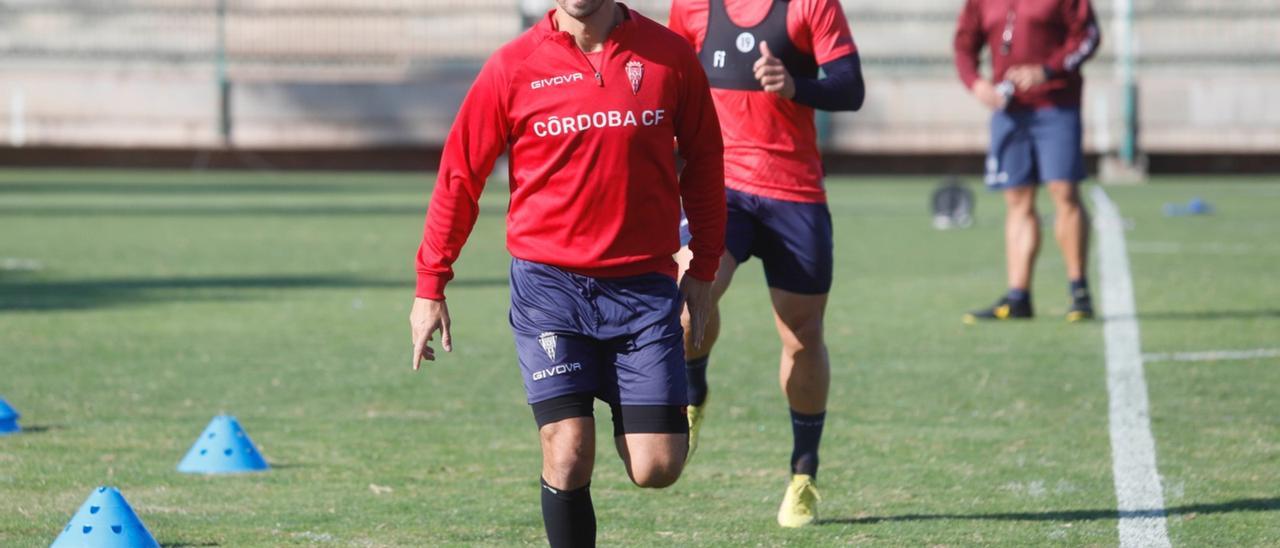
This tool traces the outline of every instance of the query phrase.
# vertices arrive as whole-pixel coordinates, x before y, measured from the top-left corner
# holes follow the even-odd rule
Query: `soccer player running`
[[[728,214],[726,248],[712,289],[717,303],[729,286],[736,268],[753,256],[759,257],[764,267],[781,344],[780,383],[789,404],[793,427],[792,478],[777,516],[780,526],[806,526],[816,518],[818,449],[824,423],[829,386],[829,359],[823,337],[823,319],[833,271],[833,237],[814,122],[814,110],[859,110],[865,94],[857,49],[839,0],[673,0],[669,26],[693,44],[708,75],[724,138]],[[707,365],[721,325],[718,310],[714,308],[704,337],[699,337],[696,322],[689,324],[686,339],[691,454],[696,449],[707,402]]]
[[[1028,319],[1034,316],[1031,294],[1032,273],[1040,244],[1040,224],[1035,202],[1038,185],[1046,185],[1055,205],[1054,232],[1064,257],[1072,302],[1065,317],[1070,323],[1094,317],[1087,281],[1088,216],[1080,200],[1078,185],[1085,178],[1080,107],[1083,83],[1079,68],[1098,48],[1100,33],[1089,0],[967,0],[958,20],[954,41],[955,62],[962,82],[981,103],[992,110],[990,147],[986,162],[986,183],[990,189],[1003,191],[1006,204],[1005,239],[1008,292],[991,307],[965,314],[966,324],[986,320]],[[991,82],[979,76],[979,55],[985,44],[991,51],[993,75]]]
[[[507,219],[507,247],[512,255],[510,320],[526,393],[540,434],[543,459],[541,501],[547,537],[552,546],[594,546],[596,523],[589,487],[595,455],[594,398],[611,405],[616,448],[632,481],[640,487],[663,488],[678,480],[687,454],[686,395],[681,308],[692,317],[693,338],[700,339],[711,305],[711,284],[723,247],[725,215],[722,139],[706,78],[690,45],[666,28],[612,0],[557,0],[557,6],[540,23],[496,52],[483,67],[459,110],[447,140],[417,259],[417,290],[411,314],[414,369],[437,354],[429,344],[437,330],[446,353],[454,348],[444,290],[454,263],[476,220],[480,194],[498,156],[509,152],[510,200]],[[677,285],[674,255],[680,248],[681,203],[691,225],[693,258],[687,274]],[[686,163],[677,178],[672,140]]]

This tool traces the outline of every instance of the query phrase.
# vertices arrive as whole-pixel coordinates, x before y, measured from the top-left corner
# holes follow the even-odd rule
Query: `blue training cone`
[[[176,470],[186,473],[239,473],[269,470],[269,466],[238,422],[235,417],[227,415],[215,416],[179,464]]]
[[[116,488],[103,486],[94,490],[54,541],[50,548],[142,548],[159,547],[159,545],[122,495]]]
[[[21,431],[18,421],[21,415],[0,396],[0,436],[17,433]]]

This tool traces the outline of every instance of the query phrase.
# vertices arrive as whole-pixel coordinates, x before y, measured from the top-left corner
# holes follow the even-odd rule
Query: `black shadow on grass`
[[[242,291],[269,289],[275,290],[349,288],[403,288],[407,291],[413,286],[409,280],[385,280],[343,276],[281,276],[178,277],[170,278],[130,278],[39,282],[27,281],[0,283],[0,311],[69,310],[166,301],[233,300],[246,298]],[[456,287],[489,287],[506,286],[507,278],[466,278],[455,280],[449,285]],[[211,291],[218,292],[212,295],[191,293]]]
[[[221,546],[220,544],[213,542],[180,542],[161,542],[160,545],[163,548],[211,547]]]
[[[1157,321],[1168,320],[1172,321],[1183,320],[1196,321],[1215,320],[1250,319],[1280,318],[1280,309],[1254,309],[1252,310],[1211,310],[1197,311],[1193,310],[1183,311],[1166,311],[1140,312],[1137,318],[1141,320],[1153,320]]]
[[[23,425],[21,432],[25,434],[41,434],[46,433],[52,430],[62,430],[66,428],[62,425],[52,424],[46,425]]]
[[[1159,517],[1162,513],[1157,510],[1144,510],[1121,512],[1116,509],[1095,509],[1093,510],[1072,510],[1037,512],[991,513],[983,514],[908,514],[893,516],[873,516],[819,520],[817,524],[872,524],[884,522],[928,521],[939,520],[1041,521],[1087,521],[1122,518]],[[1266,512],[1280,510],[1280,497],[1264,498],[1240,499],[1219,503],[1211,503],[1184,505],[1167,508],[1163,513],[1168,516],[1175,516],[1189,514],[1212,514],[1242,512]]]

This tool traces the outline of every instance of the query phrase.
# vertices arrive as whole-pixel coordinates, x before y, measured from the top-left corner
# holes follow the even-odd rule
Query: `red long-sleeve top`
[[[721,119],[725,150],[726,187],[775,199],[811,203],[825,203],[826,195],[823,183],[823,172],[812,108],[761,90],[712,89],[712,96],[721,112],[736,114]],[[787,35],[799,51],[812,55],[818,66],[858,52],[839,0],[795,0],[785,3]],[[707,32],[710,6],[708,0],[672,0],[669,27],[701,51]],[[768,15],[774,3],[754,0],[724,0],[725,9],[734,24],[745,27],[759,25]]]
[[[1101,35],[1089,0],[967,0],[958,18],[954,42],[955,65],[967,89],[979,78],[979,55],[984,45],[992,52],[993,69],[992,82],[1000,81],[1009,68],[1016,65],[1031,64],[1043,66],[1050,77],[1043,85],[1015,93],[1008,108],[1022,110],[1051,106],[1074,107],[1081,104],[1083,82],[1079,68],[1097,51]],[[1012,26],[1007,50],[1005,46],[1006,29]]]
[[[624,21],[610,31],[600,52],[584,54],[569,33],[558,30],[551,12],[540,23],[500,49],[485,64],[463,102],[445,144],[438,178],[428,209],[422,242],[417,255],[417,297],[443,300],[445,284],[453,277],[452,265],[474,226],[485,181],[502,152],[509,152],[510,200],[507,219],[507,247],[512,256],[593,277],[617,277],[659,272],[675,276],[674,253],[680,248],[679,227],[682,204],[689,221],[693,257],[687,274],[701,280],[713,280],[723,248],[726,215],[721,132],[705,74],[688,42],[657,23],[623,6]],[[677,179],[673,141],[686,164]]]

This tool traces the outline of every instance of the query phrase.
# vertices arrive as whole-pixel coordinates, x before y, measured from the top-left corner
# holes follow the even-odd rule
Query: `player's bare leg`
[[[1036,188],[1033,184],[1009,189],[1005,191],[1006,211],[1005,237],[1006,241],[1006,266],[1009,288],[1014,289],[1030,290],[1034,265],[1040,247],[1040,224],[1036,207]]]
[[[663,488],[674,484],[681,475],[688,450],[688,436],[684,434],[642,433],[633,433],[615,437],[615,444],[629,476],[635,485],[644,488]]]
[[[1066,317],[1068,321],[1078,321],[1093,318],[1093,308],[1086,281],[1089,228],[1089,220],[1088,213],[1081,201],[1077,185],[1067,181],[1052,181],[1047,185],[1055,205],[1055,236],[1062,251],[1071,293],[1072,303]]]
[[[594,419],[589,417],[577,417],[566,419],[545,425],[539,430],[543,457],[543,478],[553,487],[563,490],[570,490],[580,488],[590,483],[595,457],[595,440]]]
[[[592,417],[574,417],[543,425],[539,430],[543,457],[542,474],[542,502],[544,521],[548,538],[552,546],[586,546],[595,544],[596,524],[589,488],[595,457],[595,423]]]
[[[695,345],[690,334],[690,319],[686,309],[681,319],[685,334],[684,342],[686,359],[689,369],[690,403],[688,410],[689,427],[688,450],[687,457],[691,458],[698,446],[701,428],[706,412],[706,369],[709,362],[709,356],[718,338],[720,330],[720,317],[718,303],[729,287],[738,264],[728,252],[722,255],[712,290],[714,301],[704,333],[702,345]],[[692,255],[687,247],[681,249],[676,257],[682,277]]]
[[[770,292],[775,314],[775,323],[782,342],[779,376],[780,384],[790,407],[793,426],[793,452],[791,460],[792,480],[778,514],[778,523],[786,527],[797,527],[810,524],[816,517],[817,494],[816,479],[818,464],[818,448],[824,423],[830,383],[830,363],[825,343],[823,322],[828,295],[803,295],[771,287]]]
[[[825,412],[830,382],[830,366],[823,334],[823,319],[828,298],[826,294],[816,295],[804,295],[771,288],[770,293],[775,313],[775,321],[782,343],[780,370],[780,384],[792,409],[805,414],[816,414]]]
[[[1047,184],[1055,206],[1055,237],[1062,251],[1069,279],[1081,279],[1085,274],[1088,240],[1088,216],[1080,200],[1077,185],[1064,181],[1054,181]]]
[[[963,317],[965,324],[987,320],[1027,319],[1033,316],[1032,300],[1030,294],[1034,264],[1040,247],[1040,224],[1036,207],[1036,185],[1025,185],[1004,190],[1006,206],[1005,235],[1005,251],[1008,292],[990,308],[969,312]]]

